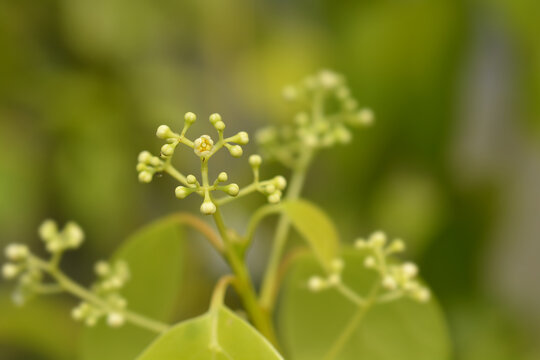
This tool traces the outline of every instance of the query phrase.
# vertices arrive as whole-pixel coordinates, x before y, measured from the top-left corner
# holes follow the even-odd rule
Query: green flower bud
[[[375,116],[373,111],[371,109],[367,108],[363,108],[358,112],[357,117],[359,124],[363,125],[368,126],[373,124],[375,120]]]
[[[241,157],[243,153],[241,146],[237,145],[233,145],[235,146],[231,146],[229,149],[230,154],[234,157]]]
[[[140,182],[146,183],[150,183],[152,180],[153,174],[148,171],[143,171],[139,173],[138,178]]]
[[[274,179],[274,183],[278,190],[284,190],[287,184],[287,183],[286,179],[282,176],[276,176]]]
[[[364,266],[367,268],[375,268],[376,264],[376,261],[374,257],[373,256],[369,256],[365,258],[364,262]]]
[[[197,180],[195,176],[191,174],[186,177],[186,180],[188,184],[192,184],[192,185],[197,183]]]
[[[251,155],[249,158],[249,164],[254,168],[256,168],[260,166],[262,162],[262,159],[260,155]]]
[[[38,230],[39,236],[44,240],[48,240],[54,237],[58,234],[58,228],[56,222],[50,219],[43,221]]]
[[[121,313],[115,312],[110,312],[107,316],[107,324],[112,327],[115,328],[120,327],[125,323],[125,319],[124,317]]]
[[[224,122],[222,121],[216,121],[218,122],[214,123],[214,127],[219,131],[223,131],[225,128],[226,127]]]
[[[175,196],[179,199],[183,199],[189,195],[192,191],[189,189],[183,186],[177,186],[175,190]]]
[[[269,184],[264,187],[264,191],[268,194],[272,194],[273,193],[277,190],[275,185],[273,184]]]
[[[226,172],[221,172],[218,176],[218,181],[221,182],[226,182],[228,180],[228,176]]]
[[[6,280],[10,280],[14,278],[18,275],[20,271],[20,267],[15,264],[11,263],[7,263],[2,266],[2,275]]]
[[[101,277],[105,277],[109,275],[111,272],[111,268],[109,264],[105,261],[99,261],[95,264],[94,269],[96,274]]]
[[[161,152],[162,156],[167,157],[169,157],[173,155],[174,151],[174,146],[170,144],[164,144],[161,148]]]
[[[141,163],[145,163],[145,164],[150,162],[150,160],[152,157],[151,153],[147,151],[142,151],[138,156],[138,162]]]
[[[228,195],[233,196],[237,196],[239,192],[239,187],[238,185],[233,183],[226,186],[225,190]]]
[[[160,125],[157,130],[156,132],[156,136],[159,138],[163,139],[167,139],[173,136],[174,134],[169,127],[170,126],[164,125]]]
[[[210,215],[215,213],[216,212],[216,208],[215,204],[211,201],[209,200],[205,200],[202,204],[200,208],[201,213],[205,215]]]
[[[9,244],[5,249],[5,255],[9,260],[16,261],[24,260],[29,254],[29,251],[27,246],[25,245],[13,243],[14,244]]]
[[[211,114],[209,118],[210,122],[215,125],[218,122],[222,120],[221,115],[217,113],[213,113],[215,114]]]
[[[323,279],[317,276],[313,276],[309,278],[308,283],[308,289],[313,292],[318,292],[327,288],[328,286],[327,282]]]
[[[193,124],[196,120],[196,115],[192,112],[187,112],[184,116],[184,118],[185,122],[189,124],[189,125]]]
[[[275,192],[268,196],[268,198],[267,198],[269,203],[274,204],[279,203],[281,199],[281,195],[282,195],[281,191],[277,190]]]
[[[247,132],[243,131],[242,131],[238,133],[235,138],[235,142],[241,145],[246,145],[249,141],[249,136]]]
[[[74,222],[68,222],[64,228],[63,233],[65,235],[67,244],[71,247],[75,248],[79,246],[82,242],[84,239],[84,233],[82,229],[79,225]]]

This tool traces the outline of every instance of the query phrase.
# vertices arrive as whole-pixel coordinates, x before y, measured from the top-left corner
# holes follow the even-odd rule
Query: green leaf
[[[75,345],[78,334],[78,326],[71,318],[64,302],[59,302],[54,299],[41,297],[33,299],[23,307],[17,306],[12,302],[9,295],[4,291],[0,291],[0,341],[3,349],[0,353],[0,357],[5,354],[6,345],[9,359],[10,350],[18,349],[29,356],[36,355],[41,359],[71,360],[77,357]],[[54,331],[49,331],[50,327],[54,327]]]
[[[245,321],[225,307],[221,307],[204,315],[179,324],[156,340],[137,360],[221,360],[245,360],[274,360],[283,359],[267,340]]]
[[[122,295],[128,300],[128,309],[154,319],[166,322],[171,320],[182,282],[184,268],[183,264],[184,260],[183,253],[184,245],[182,233],[177,220],[173,215],[149,225],[132,235],[112,258],[125,260],[129,264],[131,279],[122,290]],[[112,329],[102,322],[93,328],[87,328],[83,331],[81,352],[83,360],[129,360],[135,358],[157,335],[150,331],[127,324],[118,329]]]
[[[369,309],[359,321],[353,326],[351,335],[335,357],[324,358],[346,328],[360,312],[359,308],[333,289],[316,293],[309,291],[306,285],[309,277],[323,272],[311,256],[304,256],[293,266],[285,284],[279,308],[279,328],[284,346],[290,358],[296,360],[338,359],[343,360],[367,359],[372,360],[445,360],[450,358],[450,345],[446,326],[442,312],[436,302],[432,300],[425,304],[420,304],[408,299],[402,299],[388,304],[378,304]],[[343,274],[343,282],[360,294],[367,295],[375,279],[375,272],[365,269],[363,262],[365,255],[355,250],[349,250],[344,254],[345,266]]]
[[[286,201],[282,205],[284,212],[298,232],[302,235],[309,244],[320,262],[327,268],[330,263],[337,255],[339,244],[339,238],[337,230],[328,216],[317,206],[305,200]]]

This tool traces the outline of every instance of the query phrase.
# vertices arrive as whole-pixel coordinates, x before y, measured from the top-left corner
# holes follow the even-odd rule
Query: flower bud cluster
[[[37,286],[42,282],[43,276],[42,272],[38,269],[32,267],[29,261],[30,253],[28,247],[22,244],[13,243],[6,246],[4,254],[8,261],[2,265],[2,276],[7,280],[13,280],[18,279],[18,286],[13,295],[14,302],[20,305],[33,295],[33,288]]]
[[[341,275],[345,265],[344,261],[340,258],[336,258],[331,262],[330,269],[329,273],[327,277],[313,276],[308,279],[308,289],[313,292],[319,292],[328,289],[337,285],[341,283]]]
[[[152,156],[148,151],[143,151],[139,156],[139,162],[137,166],[140,182],[150,182],[155,173],[163,171],[168,173],[183,184],[175,188],[175,196],[182,200],[193,192],[204,198],[200,208],[201,213],[207,215],[214,214],[217,209],[216,202],[210,194],[214,191],[219,190],[231,197],[236,197],[240,192],[240,188],[236,183],[222,184],[228,181],[228,176],[226,172],[221,172],[212,184],[208,178],[208,160],[222,148],[226,148],[233,157],[240,157],[243,153],[242,145],[246,145],[250,141],[247,133],[242,131],[231,137],[224,138],[225,123],[220,115],[216,113],[210,115],[209,120],[219,134],[216,142],[208,135],[203,135],[193,141],[185,137],[187,131],[197,118],[195,114],[189,112],[184,115],[184,126],[181,133],[176,133],[165,125],[159,126],[156,133],[159,138],[166,140],[166,144],[162,145],[160,157]],[[201,176],[199,180],[192,174],[185,176],[174,168],[171,164],[171,159],[176,148],[181,143],[191,148],[201,161]],[[258,177],[258,171],[261,161],[260,156],[256,155],[250,157],[250,163],[256,176],[255,185],[258,191],[267,196],[269,202],[274,203],[279,202],[286,183],[284,177],[277,177],[271,180],[259,182]]]
[[[359,108],[356,100],[352,97],[343,77],[329,70],[322,70],[317,74],[309,77],[299,84],[286,86],[283,93],[285,99],[302,105],[310,103],[310,108],[302,110],[296,114],[293,124],[278,127],[269,127],[261,130],[257,135],[257,139],[268,157],[272,157],[290,167],[295,167],[300,156],[306,148],[327,148],[339,144],[348,144],[352,138],[352,134],[348,127],[367,126],[374,122],[374,114],[369,108]],[[330,114],[325,111],[327,107],[334,109]]]
[[[165,162],[157,156],[153,156],[150,152],[146,151],[142,151],[138,157],[138,163],[136,167],[138,174],[138,178],[140,182],[146,183],[150,183],[156,173],[163,171]]]
[[[389,243],[386,234],[379,231],[372,234],[367,240],[363,239],[358,239],[355,243],[355,248],[370,251],[373,255],[368,255],[364,260],[364,267],[375,270],[380,274],[381,284],[383,288],[387,291],[385,298],[396,299],[402,296],[406,296],[420,302],[427,302],[430,298],[430,291],[417,280],[418,270],[417,265],[411,262],[397,263],[391,262],[389,258],[392,254],[403,252],[405,248],[404,242],[400,239],[396,239]]]
[[[276,176],[270,180],[260,181],[260,168],[262,161],[261,156],[256,154],[249,157],[249,163],[252,169],[254,179],[253,186],[255,186],[257,191],[266,196],[269,203],[273,204],[280,203],[282,195],[287,183],[286,179],[282,176]]]
[[[127,301],[118,293],[129,279],[129,270],[127,264],[123,261],[117,261],[112,264],[104,261],[98,261],[95,266],[95,272],[98,277],[98,281],[92,286],[92,292],[106,305],[90,303],[86,301],[82,302],[72,310],[72,316],[75,320],[82,321],[88,326],[94,326],[100,318],[106,316],[107,324],[112,327],[121,327],[125,322],[124,311],[127,306]]]
[[[39,228],[38,232],[41,239],[44,241],[47,251],[53,254],[62,252],[69,249],[76,249],[81,245],[84,239],[84,233],[78,224],[72,222],[68,222],[61,231],[59,230],[56,222],[50,219],[44,221]]]

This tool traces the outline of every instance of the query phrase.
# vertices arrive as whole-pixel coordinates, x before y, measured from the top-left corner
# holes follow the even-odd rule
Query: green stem
[[[226,275],[221,277],[215,287],[211,298],[210,311],[214,311],[224,304],[225,295],[228,287],[235,280],[234,276],[230,275]]]
[[[96,295],[89,291],[72,280],[64,274],[57,268],[38,258],[32,256],[31,260],[33,264],[40,269],[46,272],[54,278],[62,289],[81,299],[99,307],[106,311],[112,311],[109,304]],[[120,313],[130,322],[143,328],[159,333],[165,332],[169,329],[169,325],[160,322],[146,317],[142,315],[126,310],[120,310],[122,311],[113,310]]]
[[[218,207],[213,216],[218,230],[224,241],[225,247],[225,256],[236,277],[235,287],[242,300],[244,306],[254,325],[274,346],[278,347],[278,344],[273,325],[270,317],[259,305],[254,287],[244,261],[238,252],[238,249],[230,239],[219,208]]]
[[[168,164],[164,167],[164,171],[166,172],[172,177],[184,185],[188,187],[192,186],[187,182],[187,181],[186,177],[177,170],[172,166],[172,165]]]
[[[352,302],[359,306],[363,306],[366,304],[366,300],[360,296],[355,292],[347,286],[341,282],[337,284],[336,283],[335,287],[341,294]]]
[[[266,216],[277,213],[282,209],[279,204],[275,205],[267,205],[260,208],[253,213],[250,220],[246,231],[244,248],[248,248],[250,245],[254,236],[254,234],[261,220],[265,218]]]
[[[276,283],[277,285],[277,277],[280,261],[284,250],[290,227],[290,223],[286,216],[282,215],[278,222],[272,249],[266,271],[263,279],[260,298],[260,303],[263,308],[271,313],[277,292]],[[299,197],[304,184],[308,166],[313,156],[313,149],[307,148],[298,161],[298,165],[292,174],[290,183],[284,200],[294,200]]]
[[[216,205],[223,205],[249,194],[255,191],[257,191],[259,184],[255,183],[253,183],[241,189],[237,195],[238,196],[232,197],[230,196],[221,198],[214,201]]]

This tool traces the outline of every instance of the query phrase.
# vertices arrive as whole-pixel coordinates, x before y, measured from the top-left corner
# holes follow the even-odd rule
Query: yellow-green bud
[[[142,151],[138,156],[138,162],[143,163],[149,163],[151,158],[152,158],[152,154],[150,152],[146,151]]]
[[[169,127],[170,126],[164,125],[160,125],[157,130],[156,132],[156,136],[159,138],[164,139],[170,138],[173,134],[173,133]]]
[[[175,196],[179,199],[183,199],[191,193],[191,191],[187,188],[183,186],[177,186],[175,190]]]
[[[161,148],[161,152],[162,156],[167,157],[169,157],[173,155],[174,151],[174,146],[170,144],[164,144]]]
[[[225,128],[226,127],[224,122],[222,121],[217,121],[214,125],[215,129],[219,131],[223,131]]]
[[[152,173],[151,173],[147,171],[143,171],[139,173],[138,177],[139,181],[145,183],[149,183],[152,181],[152,177],[153,177]]]
[[[192,112],[187,112],[184,116],[184,118],[185,122],[191,125],[192,124],[196,121],[196,115]]]
[[[282,176],[277,176],[274,178],[274,182],[278,190],[284,190],[287,184],[287,183],[286,179]]]
[[[226,172],[221,172],[218,176],[218,181],[221,182],[226,182],[228,180],[228,176]]]
[[[205,215],[210,215],[215,213],[216,211],[216,207],[214,203],[212,201],[208,200],[203,202],[200,208],[201,213]]]
[[[39,235],[42,239],[46,240],[50,239],[58,234],[58,228],[56,222],[50,219],[46,219],[40,226],[38,231]]]
[[[238,157],[242,156],[243,152],[242,147],[238,145],[233,145],[235,146],[231,146],[229,149],[230,154],[234,157]]]
[[[226,191],[228,195],[233,196],[237,196],[239,192],[239,187],[238,185],[233,183],[226,186]]]
[[[222,120],[221,115],[217,113],[213,113],[215,114],[211,114],[209,118],[210,122],[215,125],[218,122]]]
[[[262,159],[260,155],[258,155],[254,154],[256,155],[251,155],[249,158],[249,163],[251,166],[255,168],[260,166],[262,162]]]

